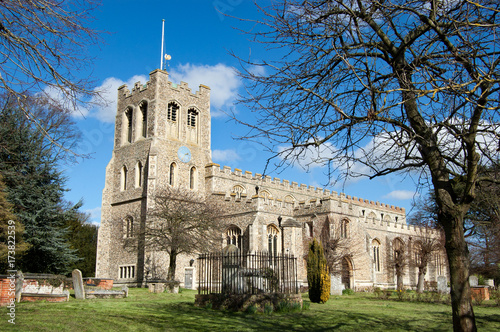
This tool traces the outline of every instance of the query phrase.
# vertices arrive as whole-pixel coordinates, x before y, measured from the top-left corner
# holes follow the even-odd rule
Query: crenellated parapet
[[[134,99],[139,96],[142,97],[150,92],[153,94],[158,91],[154,89],[159,88],[163,89],[167,88],[180,93],[187,94],[193,97],[200,98],[204,98],[209,97],[210,89],[207,85],[200,84],[198,89],[194,94],[188,84],[188,83],[180,81],[180,84],[174,83],[168,80],[168,72],[159,69],[152,71],[149,75],[150,79],[146,82],[136,82],[131,91],[126,84],[123,85],[118,88],[118,102],[129,99]],[[169,93],[165,91],[162,91],[162,93]]]
[[[224,192],[228,198],[232,195],[235,197],[251,197],[258,194],[268,200],[270,205],[279,206],[286,206],[291,204],[291,206],[311,211],[315,209],[326,209],[326,202],[331,205],[334,202],[339,206],[345,206],[349,207],[356,206],[360,216],[367,216],[377,210],[377,215],[383,219],[384,211],[386,216],[391,215],[404,216],[399,221],[403,221],[406,209],[382,203],[351,196],[321,188],[281,179],[247,171],[236,168],[232,171],[231,167],[225,166],[222,167],[218,164],[212,163],[205,166],[205,177],[207,181],[207,190],[214,192]],[[331,206],[327,207],[331,210]]]
[[[118,95],[115,132],[115,148],[120,148],[143,138],[156,137],[160,139],[175,140],[198,146],[206,150],[205,152],[209,155],[210,143],[210,87],[200,84],[198,90],[194,93],[186,82],[174,83],[170,81],[168,73],[159,69],[150,73],[148,82],[136,82],[131,89],[125,85],[118,87]]]
[[[437,236],[440,231],[424,227],[406,224],[404,209],[393,207],[378,203],[371,203],[356,205],[360,200],[341,194],[333,193],[329,196],[325,196],[296,203],[286,202],[278,198],[268,198],[258,194],[251,195],[232,193],[228,193],[225,191],[216,191],[211,193],[212,198],[216,198],[228,207],[229,214],[255,213],[260,212],[286,216],[291,216],[303,224],[320,216],[329,216],[332,222],[339,221],[342,219],[347,219],[351,221],[355,221],[365,229],[375,230],[390,233],[396,233],[402,236],[418,238],[428,236]],[[372,209],[365,211],[364,216],[362,210],[368,207]],[[366,211],[374,212],[368,215]]]

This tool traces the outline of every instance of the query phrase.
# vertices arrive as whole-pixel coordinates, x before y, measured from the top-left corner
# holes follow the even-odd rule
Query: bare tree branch
[[[476,327],[470,298],[468,252],[464,236],[464,217],[476,195],[476,187],[482,178],[478,177],[478,166],[499,163],[500,129],[500,38],[500,3],[494,0],[458,1],[391,0],[385,1],[338,0],[297,1],[281,0],[267,8],[259,7],[263,17],[255,22],[248,34],[277,60],[240,60],[248,94],[240,101],[258,116],[256,122],[248,123],[249,133],[243,138],[261,142],[274,155],[268,161],[269,167],[283,167],[302,163],[306,169],[315,163],[328,167],[329,175],[338,177],[359,176],[377,177],[392,173],[424,175],[435,194],[438,208],[438,220],[446,235],[446,247],[451,275],[453,321],[455,330],[474,331]],[[464,179],[464,191],[457,192],[452,182],[457,178]]]
[[[68,148],[59,144],[58,137],[52,137],[50,132],[45,130],[45,124],[26,106],[33,97],[39,96],[64,113],[79,112],[84,108],[104,102],[100,100],[99,91],[95,90],[95,83],[90,79],[93,60],[88,54],[89,47],[100,43],[99,33],[88,26],[93,21],[92,12],[100,4],[96,0],[73,0],[69,1],[53,0],[31,0],[27,1],[0,1],[0,91],[5,95],[9,95],[25,113],[26,117],[32,121],[47,136],[47,140],[59,148]],[[77,153],[70,148],[69,152]]]
[[[137,230],[139,238],[143,238],[146,250],[167,252],[170,261],[168,275],[169,280],[175,279],[176,260],[178,255],[182,254],[197,253],[212,250],[221,244],[223,231],[225,224],[222,218],[224,214],[223,206],[216,201],[208,199],[191,190],[168,187],[157,190],[153,200],[153,206],[148,210],[146,224],[143,229]]]

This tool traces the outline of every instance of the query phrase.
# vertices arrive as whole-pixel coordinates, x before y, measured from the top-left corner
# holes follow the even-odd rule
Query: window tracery
[[[238,226],[232,225],[226,230],[225,235],[226,241],[226,245],[234,245],[238,247],[240,249],[242,249],[242,239],[241,230]]]

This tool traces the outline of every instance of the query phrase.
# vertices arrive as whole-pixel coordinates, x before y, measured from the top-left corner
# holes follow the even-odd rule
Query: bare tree
[[[223,206],[214,201],[206,198],[191,190],[169,187],[157,192],[153,199],[153,207],[148,210],[146,223],[142,230],[138,230],[144,242],[145,249],[167,252],[169,256],[168,280],[175,280],[176,261],[179,254],[197,253],[214,249],[221,245],[223,229],[225,225],[222,219],[224,212]]]
[[[35,96],[42,96],[52,104],[68,113],[77,111],[82,107],[98,100],[99,92],[94,89],[95,85],[89,78],[90,68],[93,59],[88,56],[90,46],[99,44],[99,33],[88,26],[93,21],[92,12],[100,3],[96,0],[73,0],[69,1],[53,0],[30,0],[28,1],[0,1],[0,92],[10,96],[24,112],[26,117],[44,131],[44,126],[40,119],[26,107],[26,100]],[[46,132],[47,138],[60,147],[58,140]]]
[[[323,247],[324,253],[327,263],[328,268],[331,274],[342,275],[342,282],[352,287],[349,280],[352,275],[352,271],[349,270],[350,266],[346,266],[346,261],[351,262],[355,257],[361,253],[362,248],[360,238],[356,237],[350,236],[352,226],[347,219],[343,219],[338,222],[331,222],[328,217],[321,228],[320,237],[320,241]]]
[[[16,128],[31,128],[42,143],[42,150],[49,153],[50,157],[50,162],[56,164],[63,160],[70,162],[76,160],[75,155],[76,150],[81,137],[81,133],[72,118],[68,110],[62,109],[50,101],[50,99],[43,96],[36,96],[26,95],[20,106],[18,101],[13,100],[15,97],[11,95],[0,96],[5,102],[0,111],[1,117],[7,117],[9,113],[15,113],[16,122],[13,128],[2,133],[6,136],[0,137],[0,149],[11,154],[15,154],[19,151],[13,151],[6,138],[7,137],[14,134]],[[28,111],[36,122],[24,115]]]
[[[464,235],[464,217],[475,197],[476,185],[484,179],[478,176],[478,164],[498,161],[499,133],[500,49],[499,45],[500,3],[494,0],[467,1],[405,0],[372,1],[350,0],[287,1],[282,0],[267,8],[261,8],[262,16],[249,32],[256,42],[268,47],[266,55],[274,54],[277,60],[254,61],[241,59],[249,97],[241,101],[259,115],[245,139],[254,139],[265,144],[275,157],[268,161],[278,167],[293,164],[305,156],[313,163],[322,163],[328,166],[331,175],[376,177],[399,172],[420,175],[419,182],[433,188],[438,208],[438,222],[444,229],[451,277],[453,325],[456,331],[476,331],[469,284],[469,254]],[[459,178],[465,182],[465,191],[457,192],[452,183]]]
[[[396,288],[399,292],[404,290],[404,284],[403,279],[405,272],[405,270],[408,265],[408,253],[403,242],[401,238],[397,238],[392,241],[392,246],[388,246],[387,259],[387,265],[388,269],[393,269],[396,276]]]
[[[415,265],[418,269],[417,293],[423,293],[424,289],[424,284],[425,276],[427,272],[427,268],[434,254],[441,252],[443,248],[443,244],[442,239],[434,237],[428,236],[428,232],[423,238],[416,240],[414,244],[414,248],[416,256],[415,259]]]
[[[478,187],[477,199],[473,203],[468,215],[470,223],[475,227],[471,228],[470,235],[467,240],[471,249],[471,263],[474,272],[481,274],[488,278],[495,278],[498,282],[500,278],[500,185],[492,181],[481,183]],[[480,173],[489,175],[490,178],[500,181],[500,167],[491,167],[482,169]]]
[[[500,270],[498,266],[500,260],[500,185],[494,180],[499,180],[498,170],[498,166],[494,167],[480,167],[479,173],[481,177],[492,179],[492,181],[485,181],[478,183],[477,194],[468,211],[464,219],[464,228],[465,236],[470,252],[471,270],[486,277],[498,279],[500,275]],[[408,219],[409,223],[425,227],[436,228],[440,228],[437,222],[437,217],[438,209],[433,193],[421,197],[413,203],[415,209]],[[454,184],[457,190],[463,190],[464,187],[462,183],[458,182]]]

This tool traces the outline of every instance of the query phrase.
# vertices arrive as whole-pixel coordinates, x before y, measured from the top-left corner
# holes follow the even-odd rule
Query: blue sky
[[[200,83],[211,87],[212,140],[213,162],[262,174],[268,157],[256,143],[232,139],[247,132],[232,122],[223,112],[234,111],[240,116],[251,120],[252,114],[234,103],[239,93],[244,93],[243,84],[234,71],[240,68],[237,60],[227,52],[231,50],[243,57],[266,58],[266,53],[234,27],[252,28],[252,23],[242,23],[225,16],[220,12],[239,17],[255,18],[258,12],[251,1],[238,0],[132,1],[126,0],[114,1],[106,0],[95,14],[96,20],[90,25],[97,30],[108,31],[103,36],[105,43],[99,47],[88,50],[95,58],[92,76],[100,88],[106,88],[106,94],[109,104],[105,107],[96,108],[74,116],[83,136],[78,152],[91,155],[91,159],[86,159],[77,164],[65,167],[65,174],[68,179],[66,199],[75,202],[83,198],[83,211],[90,213],[92,222],[99,223],[102,191],[104,186],[105,168],[111,157],[113,147],[116,88],[123,84],[131,85],[138,81],[145,83],[150,72],[160,67],[162,19],[165,19],[165,52],[172,56],[166,67],[172,82],[187,81],[194,92]],[[402,207],[409,211],[416,187],[408,177],[388,176],[379,179],[350,181],[331,187],[325,174],[326,170],[318,166],[306,172],[299,167],[288,168],[279,174],[275,172],[267,175],[325,188],[349,195]]]

